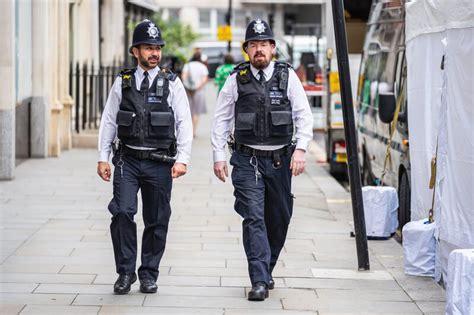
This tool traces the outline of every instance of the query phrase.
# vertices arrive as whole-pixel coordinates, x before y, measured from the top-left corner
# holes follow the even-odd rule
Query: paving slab
[[[27,283],[69,283],[73,284],[90,283],[95,279],[95,275],[84,275],[62,274],[46,274],[24,273],[7,273],[1,275],[1,282]]]
[[[38,305],[28,305],[19,313],[22,315],[37,315],[60,314],[66,314],[91,315],[97,315],[100,309],[100,306],[60,306]]]
[[[167,296],[151,295],[146,298],[144,306],[176,307],[203,308],[216,308],[220,309],[225,308],[252,309],[282,309],[280,301],[269,299],[264,302],[266,303],[261,303],[249,301],[244,298],[224,297],[208,297],[204,298],[200,297],[184,296]]]
[[[114,306],[103,306],[98,314],[101,315],[125,315],[150,314],[154,315],[158,314],[175,315],[221,315],[225,313],[223,309],[208,308],[198,309],[175,307],[171,308],[165,307],[138,307],[120,306],[122,307]]]
[[[244,314],[241,309],[232,309],[226,308],[224,314],[227,315],[244,315],[242,314],[249,315],[318,315],[317,311],[306,311],[284,310],[245,310]]]
[[[95,295],[87,294],[79,294],[75,300],[74,299],[73,305],[94,305],[98,306],[105,305],[113,305],[136,306],[142,306],[145,299],[145,295],[141,294],[115,295],[111,293],[107,295],[105,294],[93,294]]]
[[[392,280],[365,280],[343,279],[338,279],[294,278],[284,278],[284,281],[287,287],[294,288],[303,288],[326,289],[356,290],[365,289],[377,290],[390,291],[397,291],[402,289],[397,283]]]
[[[24,304],[57,305],[69,305],[73,302],[76,297],[76,294],[61,294],[57,293],[53,294],[41,294],[19,293],[2,293],[0,296],[0,304]]]
[[[16,315],[27,305],[23,304],[13,304],[1,303],[0,306],[0,314],[5,315]]]

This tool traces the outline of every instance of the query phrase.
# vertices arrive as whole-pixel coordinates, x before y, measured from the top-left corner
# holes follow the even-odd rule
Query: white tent
[[[406,50],[408,73],[407,89],[409,108],[408,114],[410,147],[412,200],[411,202],[412,220],[426,218],[432,203],[432,191],[428,186],[430,175],[430,161],[438,153],[435,205],[435,219],[438,225],[437,278],[443,273],[446,280],[447,259],[451,250],[458,248],[474,248],[474,14],[474,0],[416,0],[406,3]]]

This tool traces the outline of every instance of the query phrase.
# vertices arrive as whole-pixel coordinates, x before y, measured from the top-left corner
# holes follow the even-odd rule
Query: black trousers
[[[172,184],[171,165],[164,163],[148,160],[142,160],[129,156],[124,155],[119,162],[119,156],[114,157],[113,162],[115,166],[113,181],[113,198],[109,204],[108,208],[113,217],[110,227],[116,265],[116,273],[121,274],[127,274],[134,273],[136,269],[137,247],[137,228],[133,218],[137,212],[137,193],[140,188],[143,204],[142,210],[144,225],[144,230],[142,238],[141,265],[138,270],[138,278],[157,280],[160,261],[164,253],[169,220],[171,214],[170,201]]]
[[[293,196],[291,192],[291,170],[289,169],[292,152],[291,150],[281,157],[281,164],[280,168],[274,168],[272,157],[254,157],[253,164],[258,160],[258,169],[261,175],[256,182],[254,166],[250,162],[251,156],[235,151],[232,155],[230,163],[233,167],[232,174],[232,181],[234,188],[235,203],[234,208],[243,218],[243,243],[247,257],[249,274],[252,284],[259,282],[268,283],[281,251],[284,245],[293,209]]]

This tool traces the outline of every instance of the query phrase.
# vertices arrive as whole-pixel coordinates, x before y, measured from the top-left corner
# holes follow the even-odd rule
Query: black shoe
[[[251,301],[262,301],[269,297],[269,292],[266,284],[262,282],[256,282],[258,283],[254,284],[248,294],[248,300]]]
[[[268,288],[269,290],[273,290],[275,285],[274,279],[272,278],[271,278],[268,283]]]
[[[157,291],[157,286],[154,280],[150,279],[142,279],[144,280],[140,280],[140,292],[145,293],[156,293]]]
[[[130,290],[131,286],[137,279],[137,277],[135,273],[131,274],[120,274],[118,278],[114,285],[114,291],[115,293],[120,295],[127,294]]]

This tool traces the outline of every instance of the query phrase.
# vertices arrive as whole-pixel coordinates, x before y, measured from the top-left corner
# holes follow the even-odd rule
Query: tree
[[[162,60],[161,64],[169,68],[174,71],[179,72],[182,66],[186,61],[186,53],[190,44],[200,36],[193,31],[190,26],[181,22],[177,19],[163,20],[158,12],[151,19],[160,29],[162,37],[166,43],[162,50]],[[128,27],[132,34],[137,23],[130,21]]]
[[[177,61],[181,64],[186,63],[186,51],[190,44],[200,36],[197,33],[193,31],[191,27],[187,24],[185,24],[176,19],[165,20],[161,18],[160,14],[156,13],[153,17],[153,19],[160,28],[162,36],[166,43],[162,51],[164,58],[169,60],[174,59],[173,64]],[[176,69],[176,66],[172,67]]]

